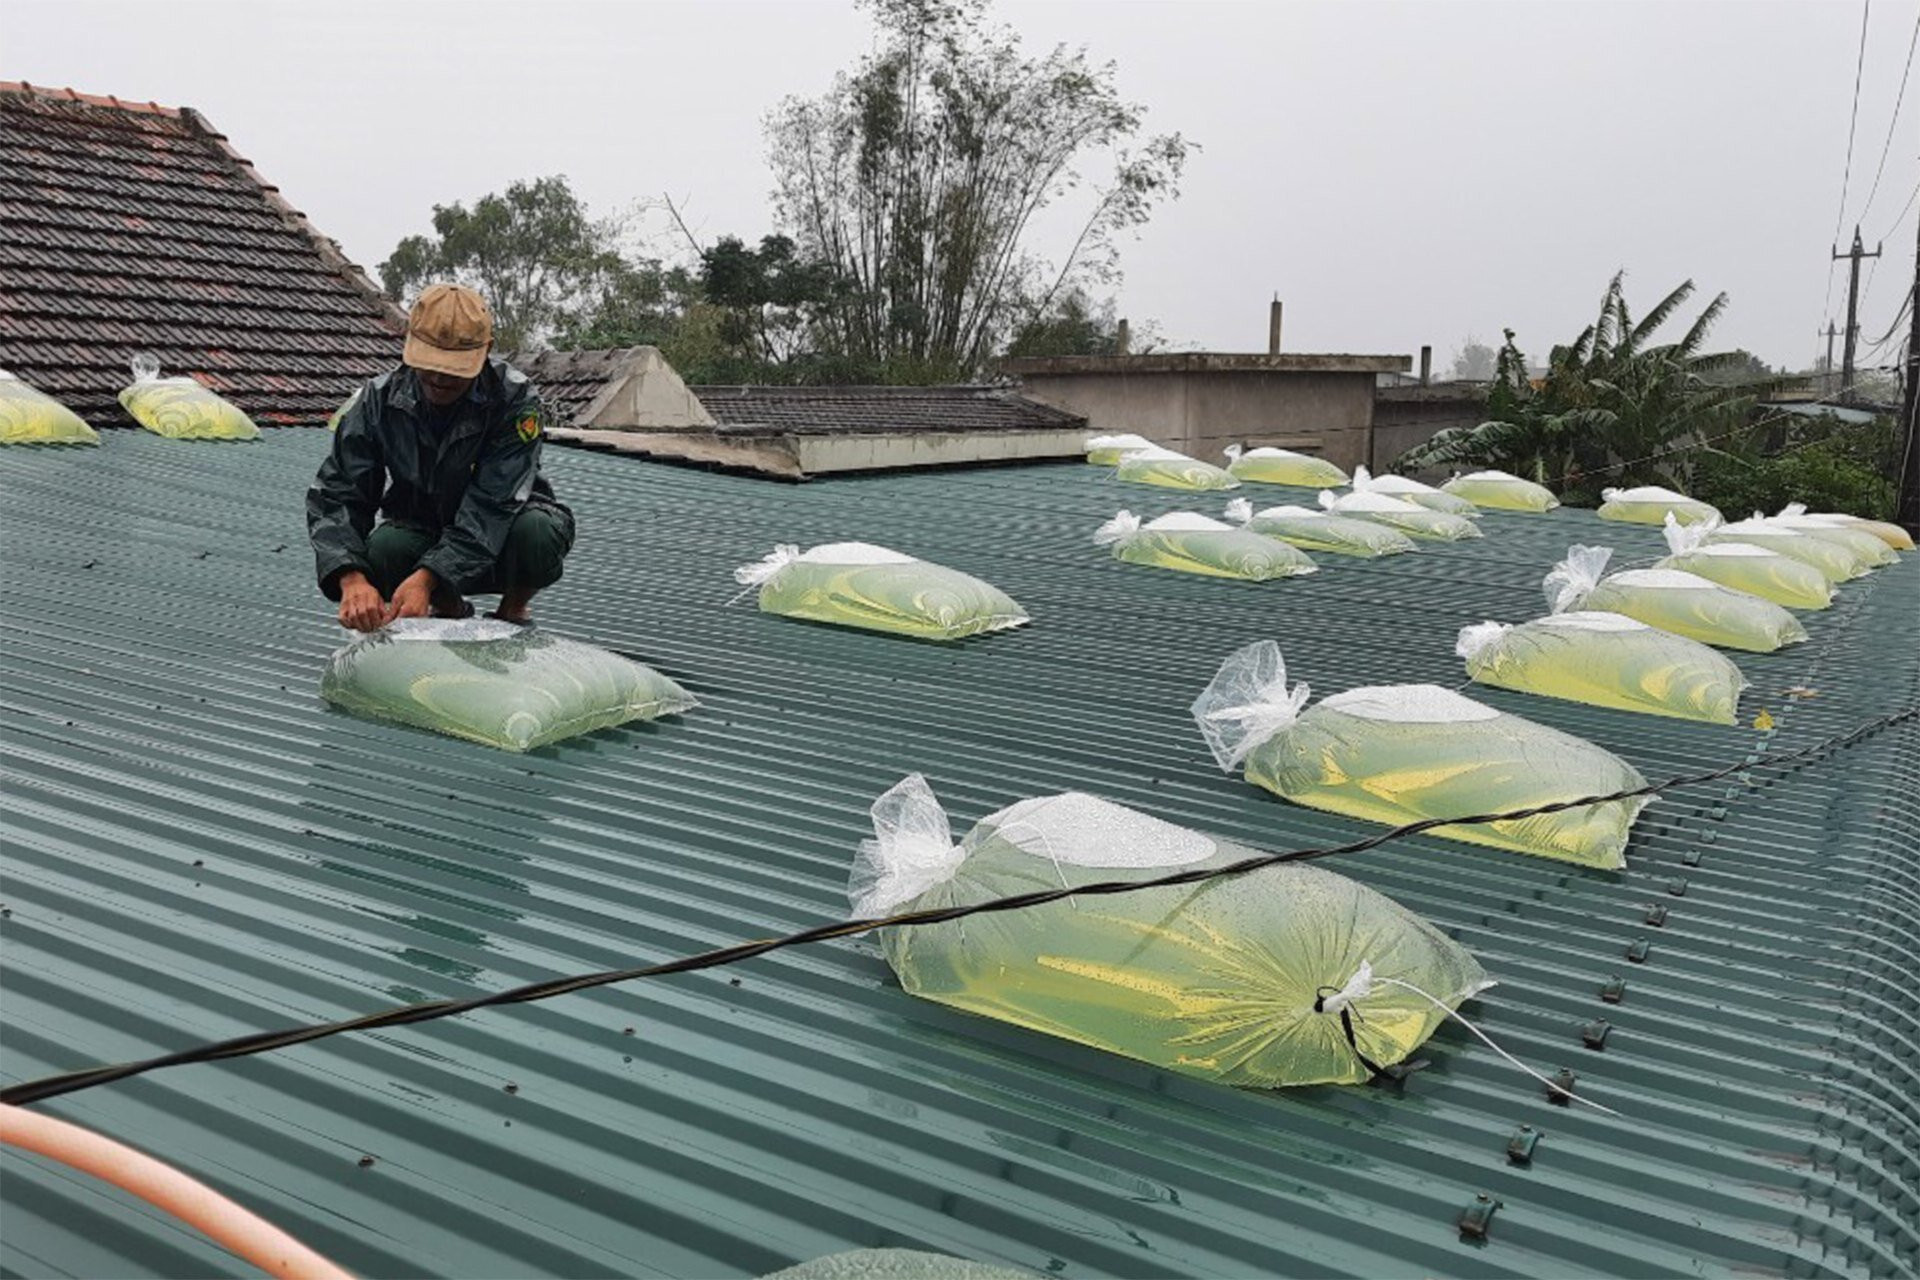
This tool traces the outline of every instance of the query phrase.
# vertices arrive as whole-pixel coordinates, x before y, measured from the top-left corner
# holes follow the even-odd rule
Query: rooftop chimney
[[[1277,355],[1281,350],[1283,305],[1276,295],[1270,305],[1268,354]]]

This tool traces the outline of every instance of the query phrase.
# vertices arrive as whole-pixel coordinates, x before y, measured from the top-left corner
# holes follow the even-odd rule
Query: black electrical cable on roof
[[[1077,896],[1101,896],[1198,883],[1320,857],[1361,852],[1439,827],[1512,821],[1591,805],[1654,796],[1675,788],[1707,783],[1748,770],[1782,765],[1845,747],[1892,726],[1920,716],[1920,704],[1881,717],[1792,752],[1759,755],[1705,772],[1677,776],[1636,788],[1499,813],[1424,819],[1339,845],[1260,854],[1223,867],[1177,872],[1147,880],[1100,882],[1011,896],[968,906],[905,912],[893,916],[835,921],[787,935],[737,944],[653,965],[557,978],[468,999],[428,1001],[399,1006],[345,1020],[259,1033],[201,1045],[139,1061],[85,1069],[16,1084],[0,1090],[0,1103],[23,1105],[104,1085],[164,1068],[225,1060],[278,1050],[337,1035],[426,1022],[497,1006],[534,1002],[610,984],[708,969],[737,963],[792,946],[849,937],[877,928],[910,927],[948,922],[975,915],[1035,907]]]

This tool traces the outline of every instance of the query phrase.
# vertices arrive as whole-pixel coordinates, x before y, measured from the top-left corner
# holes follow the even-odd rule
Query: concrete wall
[[[1477,426],[1485,417],[1485,387],[1443,383],[1432,387],[1381,388],[1374,407],[1374,469],[1383,472],[1393,469],[1394,460],[1403,452],[1427,441],[1442,429]]]
[[[1274,445],[1318,453],[1344,468],[1366,463],[1373,418],[1375,376],[1370,372],[1250,370],[1216,371],[1114,371],[1110,372],[1022,373],[1022,394],[1087,418],[1091,433],[1134,432],[1201,459],[1218,463],[1227,444]]]

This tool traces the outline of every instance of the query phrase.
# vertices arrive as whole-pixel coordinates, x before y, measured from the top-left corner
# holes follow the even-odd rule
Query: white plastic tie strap
[[[1509,625],[1490,621],[1463,627],[1458,634],[1455,650],[1455,654],[1471,662],[1489,648],[1499,643],[1511,629]]]
[[[1245,498],[1236,498],[1227,503],[1223,513],[1226,519],[1234,524],[1245,525],[1253,518],[1253,508],[1251,502]]]
[[[1597,585],[1613,554],[1612,548],[1577,545],[1570,546],[1567,557],[1556,565],[1544,578],[1543,585],[1550,612],[1560,613],[1578,609]]]
[[[800,559],[801,553],[798,545],[782,544],[777,546],[761,560],[736,568],[733,573],[735,580],[744,586],[759,586],[771,580],[787,567]]]
[[[1706,543],[1708,536],[1720,528],[1720,521],[1713,517],[1691,524],[1681,524],[1672,511],[1667,511],[1663,524],[1663,536],[1672,555],[1684,555],[1697,550]]]
[[[1374,982],[1371,962],[1363,959],[1352,977],[1336,992],[1321,999],[1319,1003],[1319,1012],[1337,1015],[1356,1001],[1367,997],[1372,993]]]
[[[1311,694],[1305,682],[1288,689],[1284,660],[1278,645],[1270,640],[1253,643],[1229,656],[1190,710],[1217,763],[1224,771],[1233,772],[1252,751],[1294,725]]]
[[[158,380],[161,366],[159,360],[152,354],[143,352],[135,355],[130,362],[130,368],[136,382],[150,382]]]
[[[1097,545],[1109,545],[1123,541],[1137,534],[1141,527],[1141,519],[1128,510],[1121,510],[1112,518],[1100,526],[1093,535],[1093,542]]]
[[[857,916],[868,917],[887,913],[951,878],[966,857],[965,851],[954,844],[948,819],[923,775],[916,773],[910,775],[878,798],[870,808],[875,838],[861,842],[850,873],[848,892],[850,906]]]

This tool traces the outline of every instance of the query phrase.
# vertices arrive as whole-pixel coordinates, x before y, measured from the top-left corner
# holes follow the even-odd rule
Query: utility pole
[[[1856,342],[1858,335],[1857,310],[1860,263],[1865,258],[1878,258],[1884,245],[1878,245],[1872,253],[1864,252],[1858,224],[1850,253],[1841,256],[1835,248],[1832,254],[1834,261],[1844,257],[1850,259],[1850,278],[1847,319],[1848,323],[1845,331],[1844,360],[1839,398],[1844,402],[1853,398]]]
[[[1897,520],[1912,533],[1920,534],[1920,420],[1920,348],[1920,228],[1916,228],[1915,293],[1910,296],[1911,324],[1904,364],[1905,393],[1903,409],[1903,452],[1900,472]]]
[[[1827,341],[1825,363],[1820,380],[1820,394],[1823,399],[1832,394],[1834,383],[1833,345],[1837,329],[1830,317],[1829,323],[1824,333]],[[1821,336],[1821,331],[1816,331],[1816,336]]]

